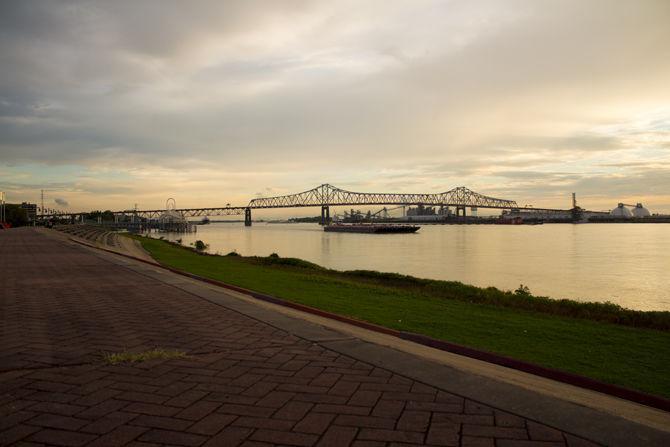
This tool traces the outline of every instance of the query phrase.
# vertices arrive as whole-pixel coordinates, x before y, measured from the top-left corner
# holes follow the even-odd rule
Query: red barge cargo
[[[329,232],[340,232],[363,233],[379,234],[400,233],[413,233],[419,230],[421,226],[407,225],[375,224],[333,224],[324,226],[324,231]]]

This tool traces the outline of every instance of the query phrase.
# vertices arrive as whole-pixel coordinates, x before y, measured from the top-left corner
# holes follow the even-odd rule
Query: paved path
[[[145,274],[85,248],[47,237],[31,228],[0,232],[0,445],[95,445],[268,446],[272,445],[365,447],[423,445],[446,446],[590,446],[596,444],[571,434],[475,401],[329,349],[322,343],[296,336],[302,323],[294,320],[296,331],[287,331],[200,297],[177,284],[179,279],[161,280],[161,273]],[[184,350],[188,358],[109,366],[102,361],[102,352],[141,351],[155,347]]]

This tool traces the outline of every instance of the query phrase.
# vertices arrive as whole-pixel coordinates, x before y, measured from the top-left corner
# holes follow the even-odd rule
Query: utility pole
[[[41,214],[43,215],[45,214],[44,209],[44,189],[41,189]]]

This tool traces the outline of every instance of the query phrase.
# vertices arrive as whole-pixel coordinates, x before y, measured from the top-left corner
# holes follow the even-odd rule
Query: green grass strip
[[[113,365],[121,363],[134,363],[160,359],[177,359],[186,357],[185,351],[171,350],[157,348],[141,352],[131,352],[125,351],[118,353],[103,353],[103,360],[105,363]]]
[[[606,382],[670,398],[670,331],[640,327],[647,324],[665,328],[669,312],[642,312],[623,309],[612,304],[582,303],[566,300],[556,300],[557,305],[547,298],[534,297],[522,289],[518,293],[504,292],[494,288],[479,288],[456,282],[424,280],[400,275],[371,272],[341,272],[325,269],[305,261],[273,256],[265,258],[253,257],[201,255],[192,250],[154,239],[138,238],[153,257],[163,264],[199,275],[306,305],[399,330],[417,333],[479,349],[590,377]]]

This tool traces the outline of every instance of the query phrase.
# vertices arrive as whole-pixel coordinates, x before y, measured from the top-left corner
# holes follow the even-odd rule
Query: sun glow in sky
[[[570,193],[576,191],[582,207],[610,210],[618,202],[642,202],[654,212],[670,212],[670,1],[553,0],[467,1],[394,0],[290,1],[14,1],[0,3],[0,186],[11,202],[38,201],[40,189],[46,189],[50,201],[65,200],[69,210],[159,208],[172,196],[182,208],[246,203],[253,197],[299,192],[325,183],[360,192],[441,192],[463,185],[482,193],[538,206],[570,206]]]

